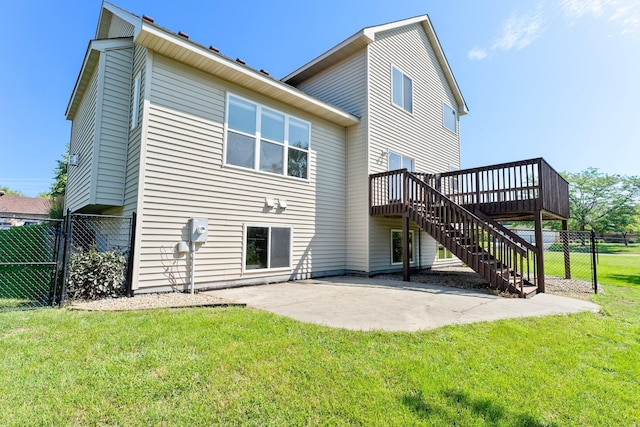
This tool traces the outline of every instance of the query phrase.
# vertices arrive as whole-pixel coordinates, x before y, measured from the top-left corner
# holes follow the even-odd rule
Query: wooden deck
[[[409,220],[415,223],[493,285],[501,289],[506,288],[523,296],[530,294],[532,288],[544,293],[544,263],[542,253],[542,220],[562,220],[565,225],[569,215],[568,182],[541,158],[437,174],[409,172],[405,169],[369,175],[370,191],[369,197],[370,215],[375,216],[402,217],[404,234],[408,236]],[[498,221],[509,221],[534,220],[536,232],[536,245],[532,245],[501,225]],[[409,281],[409,258],[403,260],[404,278]],[[403,242],[403,252],[408,253],[408,237]]]
[[[534,220],[536,212],[541,212],[543,220],[566,220],[569,216],[569,199],[568,182],[542,158],[506,163],[439,174],[421,174],[428,184],[439,190],[453,201],[471,211],[479,210],[499,221]]]

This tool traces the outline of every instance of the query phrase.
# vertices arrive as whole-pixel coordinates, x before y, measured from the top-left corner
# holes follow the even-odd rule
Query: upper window
[[[412,79],[394,66],[392,66],[392,100],[394,104],[408,112],[413,114],[413,86]]]
[[[447,104],[443,103],[443,124],[445,128],[449,129],[452,133],[457,133],[457,115],[454,109],[448,106]]]
[[[227,140],[225,164],[239,166],[271,173],[296,177],[306,179],[308,175],[308,168],[310,137],[310,124],[306,122],[296,118],[235,96],[229,95],[227,114]]]

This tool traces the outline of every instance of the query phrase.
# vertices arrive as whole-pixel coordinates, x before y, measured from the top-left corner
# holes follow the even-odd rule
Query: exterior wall
[[[90,203],[93,149],[93,145],[96,122],[96,114],[98,79],[98,67],[96,67],[91,78],[86,91],[71,126],[70,153],[78,155],[79,161],[77,166],[68,167],[67,187],[72,191],[67,191],[65,198],[65,208],[74,211]]]
[[[134,26],[129,23],[116,15],[112,15],[109,29],[107,38],[131,37],[134,33]]]
[[[347,201],[346,205],[347,229],[347,270],[354,272],[369,272],[369,266],[368,197],[367,131],[368,127],[367,104],[367,60],[366,51],[365,50],[344,60],[327,70],[299,84],[298,88],[361,117],[360,123],[347,129],[347,149],[346,154],[347,172],[346,183]]]
[[[101,101],[99,107],[101,111],[99,115],[99,136],[95,143],[97,167],[94,169],[95,197],[91,204],[118,206],[122,206],[124,194],[127,151],[129,132],[129,123],[131,95],[131,77],[133,57],[133,47],[121,49],[108,49],[104,54],[104,76]]]
[[[371,269],[370,274],[377,274],[391,272],[398,272],[402,271],[402,264],[392,264],[391,233],[392,230],[402,230],[402,222],[400,218],[382,218],[376,217],[372,219],[372,226],[375,226],[377,232],[371,234]],[[410,228],[414,233],[413,252],[415,261],[411,263],[411,268],[430,268],[436,255],[437,246],[432,238],[413,223],[410,223]]]
[[[148,98],[142,139],[145,153],[140,213],[138,292],[170,287],[182,288],[190,282],[189,257],[175,252],[175,245],[181,241],[188,241],[187,224],[190,217],[208,218],[208,242],[198,246],[195,256],[195,286],[203,288],[240,283],[259,283],[329,274],[342,274],[345,269],[346,244],[344,211],[345,199],[344,183],[346,177],[344,128],[289,108],[285,105],[237,87],[158,55],[152,55],[152,74],[146,76]],[[308,181],[241,169],[223,165],[225,106],[227,91],[311,122],[310,168]],[[284,225],[293,227],[292,269],[285,271],[242,272],[244,225]],[[265,208],[265,196],[287,200],[287,210]]]
[[[443,126],[442,109],[443,102],[457,110],[456,103],[421,24],[414,24],[377,34],[376,39],[369,47],[370,126],[369,141],[369,173],[388,171],[388,149],[415,160],[415,170],[430,173],[449,171],[451,165],[460,166],[459,133],[453,133]],[[368,223],[371,242],[370,267],[371,271],[390,269],[388,253],[389,227],[384,219],[374,218]],[[413,84],[413,113],[409,114],[392,103],[391,68],[393,64],[410,77]],[[427,267],[433,263],[436,253],[436,245],[433,239],[425,238],[424,262]]]

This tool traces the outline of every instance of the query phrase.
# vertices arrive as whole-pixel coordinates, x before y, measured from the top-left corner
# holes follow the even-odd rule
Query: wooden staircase
[[[541,254],[538,248],[504,227],[475,207],[468,209],[455,202],[430,185],[433,177],[429,175],[412,173],[404,169],[370,175],[370,215],[402,216],[405,221],[412,221],[431,236],[488,282],[493,287],[501,291],[516,293],[522,297],[528,297],[538,292],[537,259]]]

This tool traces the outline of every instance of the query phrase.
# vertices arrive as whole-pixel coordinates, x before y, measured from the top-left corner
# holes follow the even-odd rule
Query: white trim
[[[445,102],[443,100],[442,105],[442,124],[443,128],[456,135],[458,134],[458,113],[455,109]],[[449,108],[453,113],[455,116],[455,131],[452,130],[446,126],[445,122],[445,107]]]
[[[134,130],[139,124],[139,117],[140,99],[141,95],[140,91],[141,79],[141,69],[136,75],[134,79],[133,102],[131,116],[131,121],[130,130]]]
[[[253,69],[214,52],[204,47],[158,27],[143,20],[140,33],[133,36],[136,43],[170,57],[176,58],[162,48],[164,44],[177,46],[185,51],[180,62],[192,66],[194,61],[186,61],[185,57],[189,56],[187,52],[200,56],[198,60],[201,65],[205,60],[215,63],[218,69],[214,75],[221,77],[226,80],[238,79],[237,84],[243,85],[239,80],[241,75],[248,77],[252,80],[252,87],[244,86],[256,92],[261,92],[270,98],[277,99],[311,114],[317,115],[335,123],[347,126],[359,123],[361,118],[312,96],[294,87],[259,72]],[[160,39],[166,43],[152,43]],[[277,93],[269,92],[276,89]],[[235,73],[230,77],[229,72]],[[322,111],[314,110],[316,107]]]
[[[293,271],[293,238],[294,230],[293,226],[284,224],[245,223],[243,224],[242,243],[241,271],[243,275],[245,274],[271,272]],[[246,268],[247,235],[248,227],[257,228],[268,228],[267,257],[268,268],[249,269]],[[289,267],[284,267],[270,268],[269,266],[271,262],[271,228],[285,228],[290,230],[289,237]]]
[[[415,99],[414,92],[414,79],[410,75],[406,73],[399,67],[391,63],[390,68],[391,71],[390,76],[391,100],[391,104],[395,107],[399,109],[412,116],[414,116],[415,105],[414,103]],[[393,80],[394,69],[398,71],[402,75],[403,79],[402,78],[403,83],[401,89],[403,105],[399,105],[394,102],[394,85]],[[404,107],[404,77],[407,77],[411,82],[411,111],[406,110]]]
[[[401,239],[403,238],[401,229],[390,229],[390,265],[399,265],[403,264],[403,261],[395,262],[393,260],[393,233],[400,233]],[[415,238],[415,234],[413,229],[409,229],[410,243],[410,254],[412,258],[410,260],[410,264],[415,264],[416,260],[415,254],[416,250],[415,245],[416,243]]]
[[[229,167],[266,175],[286,178],[308,183],[311,181],[311,173],[312,123],[269,106],[231,92],[226,92],[226,98],[223,143],[223,152],[222,167]],[[275,143],[283,147],[283,171],[281,174],[260,170],[260,145],[263,138],[261,136],[261,121],[263,108],[284,116],[284,140],[282,143],[268,139],[263,140],[271,143]],[[256,134],[249,134],[245,132],[229,128],[229,109],[231,97],[250,103],[256,106]],[[227,136],[230,131],[243,136],[254,138],[254,167],[252,168],[227,163],[228,140]],[[309,143],[307,149],[302,149],[289,145],[289,123],[290,117],[309,126],[309,132],[308,137]],[[288,149],[290,148],[307,153],[307,169],[306,178],[288,175]]]

